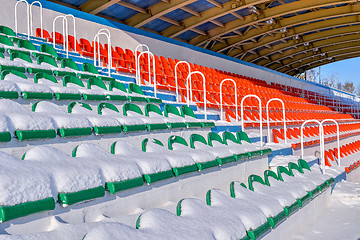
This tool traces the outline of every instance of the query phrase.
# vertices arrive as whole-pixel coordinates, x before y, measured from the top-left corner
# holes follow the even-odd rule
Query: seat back
[[[291,174],[294,175],[294,170],[297,170],[298,172],[303,174],[304,172],[302,168],[297,164],[292,162],[289,162],[288,164],[288,168]]]
[[[93,64],[89,63],[83,63],[82,67],[83,71],[89,72],[95,74],[99,74],[98,70]]]
[[[208,145],[206,140],[202,135],[196,134],[191,134],[190,139],[190,147],[194,149],[195,149],[195,144],[196,142],[200,142],[204,144],[204,145]]]
[[[105,86],[104,82],[97,78],[93,77],[92,77],[88,79],[87,82],[87,88],[90,89],[91,89],[92,86],[98,86],[98,87],[103,89],[106,90],[107,90],[106,85]]]
[[[164,145],[160,140],[153,138],[149,140],[150,139],[146,138],[142,141],[142,151],[145,152],[146,152],[146,148],[149,141],[151,141],[156,144],[160,146],[164,146]]]
[[[123,105],[123,115],[125,116],[129,115],[126,113],[129,111],[137,113],[141,115],[143,115],[143,113],[139,106],[131,103],[127,103]]]
[[[14,46],[12,41],[6,36],[2,35],[0,35],[0,43],[8,46]]]
[[[231,141],[238,144],[241,144],[241,142],[236,139],[235,135],[230,132],[225,131],[222,135],[224,144],[228,144],[229,141]]]
[[[119,112],[118,108],[114,105],[110,103],[104,102],[102,104],[101,102],[98,106],[98,114],[101,115],[102,115],[102,110],[105,109],[109,109],[111,110],[119,113]]]
[[[61,62],[61,67],[63,68],[68,67],[74,70],[79,71],[80,71],[80,70],[77,64],[71,59],[62,59]]]
[[[16,35],[14,31],[10,28],[6,26],[0,26],[0,33],[2,33],[9,36],[13,36],[15,37]]]
[[[195,118],[196,118],[196,117],[192,109],[189,107],[185,105],[182,105],[180,109],[181,109],[181,114],[183,117],[188,116]]]
[[[301,169],[306,169],[310,171],[311,171],[311,170],[308,164],[305,160],[301,159],[298,159],[298,164],[300,168],[301,166]]]
[[[120,82],[115,81],[111,81],[109,84],[109,91],[113,91],[113,89],[121,90],[122,91],[126,93],[127,93],[127,91],[124,85]]]
[[[74,76],[68,75],[67,75],[63,77],[63,86],[67,86],[68,83],[71,83],[77,85],[81,87],[85,87],[82,81],[78,78]]]
[[[247,141],[245,142],[251,143],[251,142],[248,136],[245,132],[241,131],[237,131],[236,133],[238,141],[239,142],[241,143],[242,140]]]
[[[269,178],[271,177],[279,181],[280,180],[277,174],[274,172],[270,170],[265,170],[264,173],[265,184],[269,186],[270,186],[270,182]]]
[[[150,103],[146,105],[145,108],[145,116],[148,116],[149,118],[149,113],[152,112],[153,112],[161,116],[163,116],[163,115],[160,108],[159,107],[159,106],[152,104],[150,104]]]
[[[23,48],[34,51],[38,51],[37,50],[34,44],[31,42],[27,40],[21,39],[20,39],[17,41],[18,45],[19,48]]]
[[[173,150],[173,145],[174,143],[181,144],[185,146],[189,146],[188,145],[185,139],[179,136],[173,135],[168,138],[168,148],[169,150]]]
[[[283,166],[278,166],[277,169],[277,173],[279,180],[284,181],[283,174],[285,174],[289,176],[293,176],[292,177],[294,176],[292,172],[287,168]]]
[[[213,146],[213,141],[220,142],[218,143],[224,144],[224,143],[221,137],[217,133],[213,132],[209,132],[207,137],[208,139],[208,144],[209,146]]]
[[[136,93],[143,95],[145,95],[143,91],[140,86],[134,83],[130,83],[128,86],[128,92],[131,93],[133,92]]]
[[[57,79],[52,75],[46,73],[38,72],[40,73],[36,73],[34,77],[34,83],[38,83],[38,80],[41,79],[45,79],[55,83],[58,83]]]
[[[85,103],[81,102],[73,102],[69,104],[68,107],[68,113],[72,113],[73,109],[75,106],[79,106],[88,110],[92,111],[92,110],[91,106]]]
[[[253,191],[254,191],[253,183],[256,182],[260,183],[264,185],[266,185],[264,181],[260,176],[256,175],[252,174],[254,175],[250,175],[248,178],[248,185],[250,190]]]
[[[50,45],[46,44],[42,44],[40,47],[40,51],[46,53],[47,53],[53,56],[54,57],[58,57],[58,55],[55,49]]]
[[[178,108],[173,105],[169,104],[166,104],[164,108],[164,115],[165,117],[169,117],[169,113],[173,114],[177,116],[181,117],[181,115],[178,109]]]
[[[26,75],[24,73],[14,70],[10,70],[11,69],[7,70],[3,70],[0,75],[1,76],[1,80],[4,80],[5,78],[8,74],[12,74],[22,78],[25,79],[27,79]]]
[[[30,56],[24,53],[20,52],[12,52],[10,55],[10,60],[13,61],[18,58],[23,60],[29,63],[32,63],[32,60]]]
[[[56,62],[52,57],[48,56],[40,55],[42,56],[38,56],[37,58],[37,62],[40,66],[42,62],[43,64],[43,62],[51,65],[55,67],[59,67],[58,66]]]

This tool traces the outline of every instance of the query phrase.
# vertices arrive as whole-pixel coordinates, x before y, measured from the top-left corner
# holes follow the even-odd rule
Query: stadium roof
[[[50,0],[54,2],[64,4],[83,11],[162,35],[208,49],[292,75],[327,63],[360,56],[360,4],[358,0],[221,0],[66,0]]]

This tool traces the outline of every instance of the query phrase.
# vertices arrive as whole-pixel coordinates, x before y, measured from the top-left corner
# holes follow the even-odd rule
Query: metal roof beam
[[[189,8],[184,6],[184,7],[179,8],[182,9],[182,10],[187,12],[195,16],[200,17],[201,17],[201,14],[200,13]]]
[[[205,0],[208,2],[214,5],[219,8],[223,8],[222,4],[221,4],[214,0]]]

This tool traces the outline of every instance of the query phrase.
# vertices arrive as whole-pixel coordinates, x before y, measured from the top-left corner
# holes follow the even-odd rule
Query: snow
[[[38,146],[29,150],[26,154],[24,160],[27,161],[36,162],[40,163],[44,166],[43,171],[52,176],[55,185],[56,193],[69,193],[97,187],[103,185],[98,169],[89,167],[85,161],[77,161],[73,158],[61,151],[55,148],[46,146]],[[56,200],[56,195],[54,197]]]
[[[51,187],[51,175],[44,171],[44,167],[39,164],[33,164],[26,162],[0,151],[0,173],[1,177],[0,186],[0,205],[10,206],[31,201],[35,201],[47,198],[52,196]]]
[[[194,144],[195,148],[196,149],[200,149],[209,152],[215,156],[215,158],[220,157],[226,157],[231,156],[234,154],[226,148],[212,147],[201,142],[196,141]]]
[[[146,153],[141,151],[134,146],[129,143],[122,141],[117,141],[114,149],[115,153],[115,155],[119,155],[125,157],[134,161],[139,165],[141,169],[144,174],[151,174],[169,170],[172,168],[169,162],[158,154]]]
[[[284,209],[281,205],[277,200],[272,197],[268,195],[264,195],[257,192],[255,192],[241,186],[239,182],[235,182],[234,184],[234,188],[235,196],[237,199],[242,199],[244,200],[252,203],[262,210],[266,217],[273,217],[280,213]]]
[[[141,118],[137,117],[135,117],[125,116],[120,113],[123,110],[121,109],[120,108],[119,112],[117,112],[113,110],[104,108],[102,111],[102,115],[112,117],[116,119],[123,125],[144,125],[145,123]]]
[[[291,205],[296,202],[296,198],[291,194],[288,192],[283,190],[283,189],[275,187],[270,187],[257,182],[253,182],[254,191],[261,194],[269,196],[271,196],[279,202],[282,206],[282,207],[286,207]]]
[[[271,187],[277,187],[281,189],[285,192],[289,192],[292,196],[298,199],[302,198],[303,197],[307,194],[306,190],[301,186],[299,188],[299,184],[301,185],[302,183],[295,180],[290,182],[288,181],[284,181],[277,180],[272,177],[268,177],[270,184]],[[316,187],[312,188],[313,189]]]
[[[8,92],[11,91],[20,92],[20,89],[19,91],[16,84],[9,81],[2,80],[1,82],[0,80],[0,91],[4,91]]]

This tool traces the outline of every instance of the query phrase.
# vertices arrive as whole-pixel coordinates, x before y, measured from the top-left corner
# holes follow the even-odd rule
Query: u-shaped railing
[[[94,38],[94,67],[95,66],[100,66],[100,60],[101,62],[100,55],[101,55],[100,48],[100,37],[101,35],[106,36],[108,44],[108,76],[111,76],[112,58],[112,52],[111,39],[111,35],[109,30],[104,28],[102,29],[100,29]],[[96,59],[96,54],[98,51],[98,60],[97,62]],[[96,50],[96,46],[95,44],[97,44],[97,48]],[[98,65],[96,63],[98,62]],[[105,31],[107,32],[104,32]]]
[[[30,6],[30,10],[28,11],[30,11],[29,16],[30,14],[30,31],[32,36],[34,36],[33,29],[33,20],[32,7],[36,4],[38,4],[40,9],[40,27],[41,31],[40,36],[43,37],[43,8],[41,2],[37,1],[33,1],[35,2],[32,2]]]
[[[191,76],[195,74],[198,74],[202,76],[203,83],[204,95],[204,106],[205,120],[207,120],[207,109],[206,88],[206,81],[205,77],[203,73],[199,71],[195,71],[190,73],[189,74],[187,77],[187,91],[188,98],[187,96],[188,107],[189,105],[190,100],[189,96],[191,96],[191,102],[192,100],[192,88],[191,84],[192,86],[191,81],[192,81]],[[189,83],[190,85],[190,94],[189,91]]]
[[[268,141],[269,142],[271,142],[270,124],[269,118],[270,120],[269,111],[269,104],[273,101],[277,101],[281,102],[282,105],[283,119],[284,132],[285,144],[287,144],[287,137],[286,120],[285,106],[284,101],[278,98],[273,98],[269,100],[266,105],[267,123]]]
[[[65,15],[66,20],[69,17],[71,17],[73,21],[73,26],[74,42],[74,50],[76,53],[77,49],[77,44],[76,40],[77,42],[76,26],[76,17],[75,19],[74,15],[70,14],[66,14],[68,15]],[[68,36],[67,37],[67,41],[69,41]],[[67,34],[69,35],[68,32]]]
[[[145,50],[141,50],[141,52],[147,51],[145,52],[150,52],[149,47],[145,44],[139,44],[135,49],[134,54],[135,58],[136,76],[135,81],[136,79],[136,84],[141,85],[140,67],[140,63],[139,59],[138,54],[140,48],[145,48]],[[148,55],[148,61],[150,64],[150,55]]]
[[[63,50],[66,50],[67,52],[67,58],[68,56],[68,49],[67,45],[68,37],[68,22],[66,16],[62,15],[55,17],[53,21],[53,48],[56,49],[55,40],[56,26],[56,22],[58,19],[62,19],[63,27]]]
[[[321,122],[322,128],[324,128],[323,124],[326,122],[334,122],[336,124],[337,128],[337,141],[338,155],[338,159],[337,157],[338,162],[338,166],[340,166],[340,162],[341,158],[340,153],[340,133],[339,126],[336,120],[332,119],[326,119]],[[322,140],[323,147],[323,151],[325,151],[325,138],[324,140],[325,136],[324,131],[323,129],[323,142]]]
[[[29,40],[30,38],[30,12],[29,3],[25,0],[19,0],[15,5],[15,28],[16,36],[18,33],[18,14],[17,16],[18,5],[21,3],[25,3],[26,5],[27,19],[26,17],[27,21],[27,35]]]
[[[153,77],[154,85],[154,96],[157,97],[157,90],[156,73],[155,59],[154,54],[148,51],[144,51],[139,54],[138,58],[140,61],[140,59],[143,55],[144,54],[148,54],[148,58],[150,56],[151,61],[152,59],[153,65],[153,71],[154,79]],[[148,68],[149,74],[149,81],[151,85],[151,63],[149,60],[149,66],[148,64],[149,70]],[[141,82],[141,77],[140,80]]]
[[[225,79],[221,81],[220,86],[220,106],[221,108],[220,115],[222,122],[224,118],[223,113],[223,102],[222,91],[222,87],[223,83],[227,81],[230,81],[234,84],[235,88],[235,110],[236,122],[238,122],[238,109],[237,92],[237,86],[236,82],[232,79]]]
[[[191,69],[190,64],[186,61],[179,61],[179,62],[175,64],[175,68],[174,72],[175,76],[176,92],[176,101],[179,102],[179,92],[178,79],[177,68],[179,64],[187,64],[189,72],[190,75]],[[188,85],[186,85],[187,91],[188,93]]]
[[[262,103],[260,98],[256,95],[245,95],[241,101],[241,122],[242,130],[245,131],[244,120],[244,112],[243,105],[244,101],[248,98],[253,97],[257,99],[259,103],[259,110],[260,120],[259,118],[260,124],[260,137],[261,147],[263,144],[263,135],[262,131],[263,127],[262,118],[262,110],[261,103]]]
[[[323,144],[323,128],[321,122],[315,119],[311,119],[313,120],[306,120],[301,126],[301,158],[304,158],[304,131],[303,129],[306,124],[312,122],[318,123],[319,125],[319,131],[320,149],[320,159],[321,167],[324,174],[325,172],[325,164]]]

